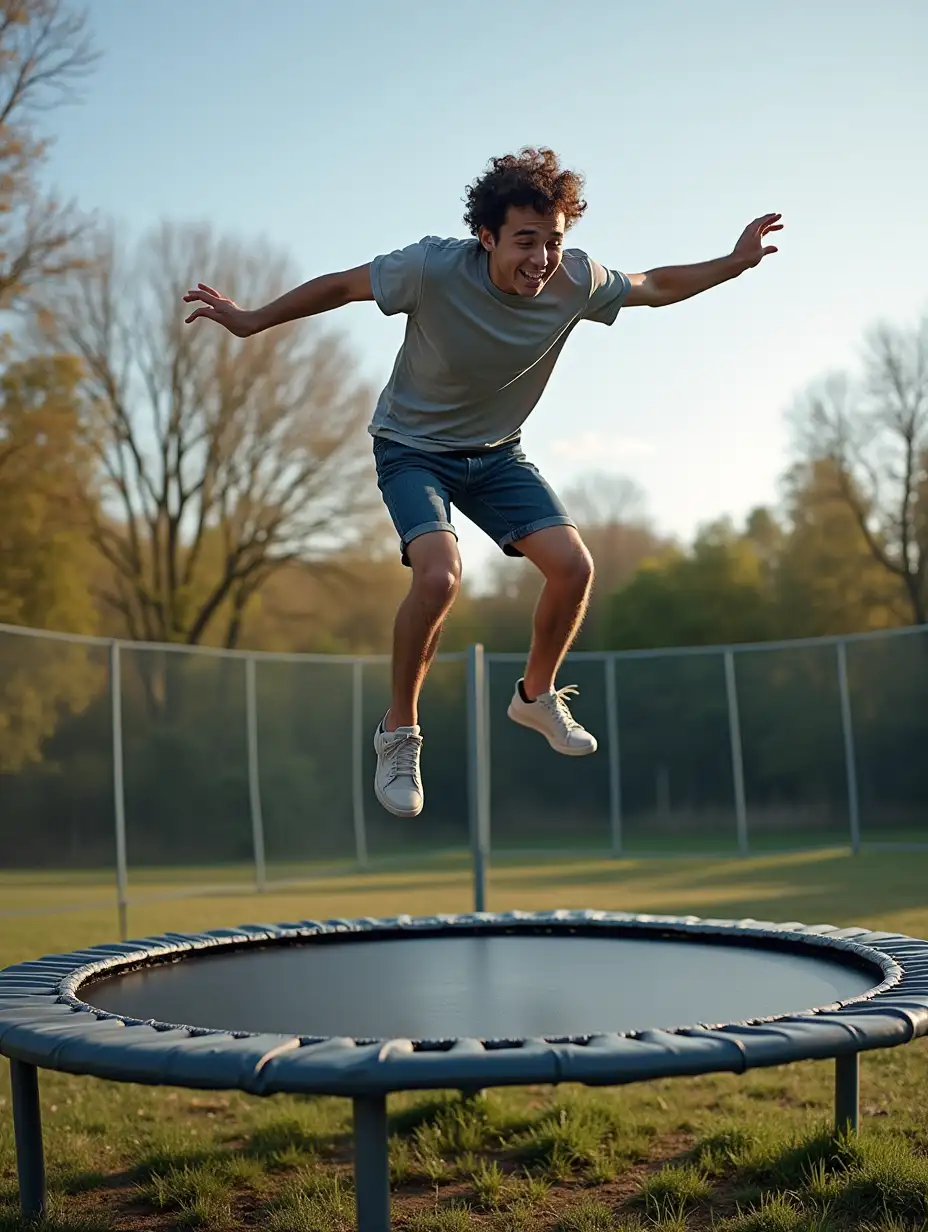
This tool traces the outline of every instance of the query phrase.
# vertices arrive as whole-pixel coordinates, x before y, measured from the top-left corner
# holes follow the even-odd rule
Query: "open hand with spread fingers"
[[[198,308],[186,318],[185,323],[190,323],[201,317],[215,321],[239,338],[246,338],[258,331],[254,314],[240,307],[231,300],[205,284],[197,283],[197,289],[188,291],[183,298],[186,303],[198,302],[205,306]]]
[[[753,267],[759,264],[764,256],[777,252],[779,248],[770,244],[765,245],[764,240],[769,234],[784,229],[780,221],[782,214],[772,213],[757,218],[746,227],[735,246],[733,253],[744,261],[747,267]]]

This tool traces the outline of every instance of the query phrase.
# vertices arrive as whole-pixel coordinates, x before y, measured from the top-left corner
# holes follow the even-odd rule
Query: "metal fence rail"
[[[438,657],[423,696],[427,817],[410,824],[386,817],[373,800],[371,731],[388,703],[387,656],[269,654],[76,637],[0,625],[0,876],[11,875],[0,914],[17,912],[16,876],[103,867],[112,875],[123,936],[131,897],[162,877],[176,893],[180,867],[211,864],[233,870],[232,883],[259,892],[337,866],[365,869],[465,851],[473,874],[475,910],[485,909],[487,872],[493,855],[570,850],[611,857],[633,853],[750,853],[810,844],[909,847],[928,843],[928,718],[921,702],[928,682],[928,630],[920,627],[849,636],[732,646],[571,654],[563,671],[582,682],[577,714],[599,734],[604,756],[583,761],[543,755],[536,736],[499,720],[524,657],[485,653],[481,645]]]

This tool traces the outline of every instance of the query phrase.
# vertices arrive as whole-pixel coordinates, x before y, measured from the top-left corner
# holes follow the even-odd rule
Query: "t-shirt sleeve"
[[[590,259],[590,266],[592,274],[592,283],[589,301],[583,315],[584,319],[610,325],[614,322],[630,290],[631,284],[626,274],[616,270],[607,269],[595,260]]]
[[[375,301],[383,313],[389,316],[401,313],[413,315],[419,306],[428,245],[427,240],[423,239],[411,245],[377,257],[371,262],[371,284]]]

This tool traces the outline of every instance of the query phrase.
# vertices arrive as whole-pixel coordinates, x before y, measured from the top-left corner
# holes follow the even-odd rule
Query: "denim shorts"
[[[523,555],[513,544],[533,533],[552,526],[575,526],[564,507],[535,466],[527,460],[518,444],[509,444],[477,452],[425,452],[381,436],[375,436],[373,448],[380,491],[399,536],[403,563],[409,565],[406,549],[412,540],[431,531],[447,531],[457,535],[451,517],[451,505],[487,534],[509,556]]]

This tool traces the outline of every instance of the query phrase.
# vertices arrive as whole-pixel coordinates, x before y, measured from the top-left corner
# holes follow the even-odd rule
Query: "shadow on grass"
[[[153,1179],[175,1170],[186,1168],[197,1168],[205,1165],[216,1159],[216,1149],[211,1147],[181,1149],[157,1148],[144,1153],[133,1165],[128,1174],[134,1184],[143,1185],[150,1183]]]
[[[114,1219],[108,1214],[90,1215],[70,1214],[65,1211],[59,1213],[53,1209],[48,1218],[37,1222],[25,1222],[21,1217],[17,1208],[8,1208],[0,1205],[0,1232],[110,1232],[114,1225]]]
[[[754,1191],[762,1203],[788,1193],[805,1215],[829,1213],[840,1227],[861,1228],[866,1221],[885,1220],[924,1228],[928,1217],[928,1159],[914,1150],[905,1135],[864,1133],[859,1137],[835,1137],[825,1129],[799,1140],[779,1141],[768,1132],[753,1133],[733,1126],[700,1140],[690,1154],[694,1167],[714,1179]]]
[[[347,1132],[323,1134],[309,1130],[298,1121],[288,1119],[258,1127],[250,1133],[244,1144],[235,1153],[260,1162],[266,1167],[276,1167],[296,1159],[315,1161],[322,1151],[331,1150],[339,1141],[344,1142],[347,1138]]]
[[[677,914],[703,914],[714,909],[718,891],[741,890],[741,895],[721,894],[726,916],[737,918],[749,915],[807,922],[862,922],[854,903],[864,904],[865,922],[900,910],[925,909],[924,883],[928,874],[928,854],[910,853],[902,863],[897,855],[882,852],[862,855],[816,853],[805,857],[762,857],[711,862],[675,861],[665,868],[619,861],[598,867],[535,869],[520,874],[501,870],[494,871],[491,885],[495,894],[538,892],[548,897],[554,889],[609,887],[614,893],[618,910],[650,909],[658,897],[664,910]],[[764,891],[752,897],[750,886],[753,882]]]

